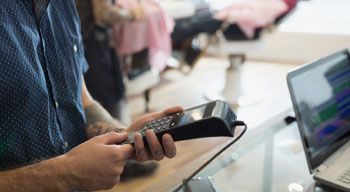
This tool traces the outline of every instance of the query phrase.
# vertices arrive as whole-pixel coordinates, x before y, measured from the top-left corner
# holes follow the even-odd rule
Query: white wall
[[[329,54],[336,51],[350,46],[350,0],[312,0],[310,1],[301,1],[296,11],[279,26],[277,30],[272,33],[265,35],[265,42],[264,49],[258,52],[247,55],[253,59],[283,62],[296,63],[301,64]]]

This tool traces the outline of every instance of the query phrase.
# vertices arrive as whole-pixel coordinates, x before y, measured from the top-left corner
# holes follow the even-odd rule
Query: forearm
[[[90,104],[84,107],[87,125],[87,131],[88,137],[89,139],[96,136],[110,132],[121,132],[125,131],[126,126],[125,126],[120,122],[112,117],[100,104],[94,101]]]
[[[93,137],[104,134],[110,132],[121,132],[125,131],[125,126],[121,123],[115,119],[98,103],[94,100],[87,89],[85,82],[86,81],[82,81],[82,101],[85,113],[86,120],[87,126],[87,136],[89,140]]]
[[[8,191],[25,192],[34,191],[38,192],[55,191],[70,191],[69,177],[67,173],[64,165],[62,156],[60,156],[55,158],[43,161],[39,163],[21,168],[16,169],[8,171],[0,172],[0,191]]]

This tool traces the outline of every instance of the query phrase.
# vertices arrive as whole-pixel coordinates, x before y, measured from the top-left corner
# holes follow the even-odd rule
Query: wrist
[[[16,169],[7,171],[1,172],[0,177],[0,191],[28,191],[28,190],[41,192],[52,191],[70,191],[74,189],[71,184],[69,175],[70,175],[62,157],[63,156],[61,156],[54,158],[40,162],[39,163]]]
[[[21,177],[18,178],[18,180],[24,180],[27,178],[31,178],[24,184],[29,186],[34,185],[38,187],[36,191],[69,191],[72,189],[67,181],[69,181],[67,176],[69,175],[67,171],[66,167],[62,158],[62,155],[54,158],[40,162],[40,163],[29,166],[23,168],[18,172]]]
[[[70,168],[71,163],[68,161],[68,157],[66,155],[62,155],[55,158],[51,159],[47,168],[45,169],[48,171],[52,174],[55,174],[51,177],[54,179],[53,183],[57,183],[56,190],[59,191],[70,191],[76,189],[77,185],[75,185],[73,174],[72,170],[74,169]]]
[[[107,133],[112,132],[120,133],[127,132],[127,130],[123,127],[125,126],[120,126],[120,124],[105,122],[98,122],[94,124],[88,126],[87,131],[87,135],[89,140],[90,139],[96,136],[102,135]]]

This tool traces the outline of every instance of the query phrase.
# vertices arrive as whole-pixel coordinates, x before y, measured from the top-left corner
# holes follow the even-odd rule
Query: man
[[[151,151],[146,151],[140,134],[136,134],[135,145],[117,145],[127,139],[127,132],[137,131],[147,122],[170,113],[181,111],[181,107],[174,107],[159,113],[149,114],[140,118],[126,129],[109,115],[99,104],[94,101],[87,91],[83,78],[83,73],[88,69],[84,57],[78,17],[74,1],[70,0],[51,1],[47,0],[3,0],[0,9],[0,136],[0,168],[4,171],[0,171],[0,191],[53,191],[94,190],[110,188],[117,183],[127,159],[134,158],[139,161],[146,161],[150,159],[161,160],[165,156],[171,158],[175,156],[176,150],[173,139],[170,135],[164,135],[160,142],[150,130],[146,135]]]

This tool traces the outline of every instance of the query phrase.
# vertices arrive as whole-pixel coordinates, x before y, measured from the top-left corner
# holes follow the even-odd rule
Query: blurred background
[[[286,73],[301,65],[343,49],[350,47],[350,0],[344,0],[169,0],[76,0],[78,9],[82,22],[82,31],[86,57],[90,67],[85,76],[87,86],[93,97],[98,101],[115,117],[127,124],[144,113],[162,110],[167,107],[177,105],[187,108],[217,99],[227,101],[241,119],[249,125],[249,132],[256,131],[269,119],[291,108],[291,103],[286,82]],[[184,164],[190,165],[190,159],[197,159],[185,157],[181,164],[172,163],[167,160],[161,163],[160,170],[169,172],[158,174],[149,179],[119,185],[120,189],[136,191],[166,191],[180,183],[185,175],[173,177],[173,184],[167,178],[178,175],[176,170],[195,170],[180,167]],[[238,191],[259,191],[258,185],[247,185],[246,181],[233,173],[244,175],[243,170],[253,172],[257,169],[240,168],[239,164],[223,172],[219,178],[231,177]],[[193,145],[186,150],[203,152],[221,143],[216,140],[205,140],[209,142],[188,145],[184,141],[178,144],[179,153],[187,153],[185,148]],[[301,142],[292,148],[294,152],[303,158]],[[244,160],[251,163],[263,157],[258,153]],[[222,191],[231,191],[229,182],[222,182]],[[302,158],[304,165],[295,169],[299,169],[308,176],[306,165]],[[277,191],[287,191],[287,188],[277,188]],[[284,155],[290,150],[283,147]],[[289,161],[285,158],[283,162]]]
[[[350,39],[350,22],[348,9],[350,2],[346,0],[334,0],[284,1],[286,8],[274,1],[255,0],[242,1],[232,0],[162,0],[145,3],[138,1],[143,6],[154,11],[144,11],[140,20],[115,24],[113,34],[117,36],[116,49],[120,61],[125,87],[125,101],[127,101],[126,122],[137,117],[147,111],[157,111],[169,106],[177,104],[188,107],[215,99],[222,99],[226,100],[239,110],[244,110],[254,107],[261,107],[270,100],[277,101],[281,100],[279,105],[290,105],[285,82],[285,74],[296,67],[336,51],[349,47]],[[154,41],[164,45],[159,45],[155,42],[142,42],[140,46],[131,47],[124,44],[138,44],[146,39],[152,39],[152,36],[157,36]],[[150,29],[155,24],[148,20],[157,20],[157,28]],[[120,1],[118,7],[137,6],[125,5]],[[160,30],[154,34],[149,34],[153,30]],[[216,19],[220,13],[224,18]],[[133,65],[141,68],[133,70]],[[158,1],[159,6],[151,4]]]

